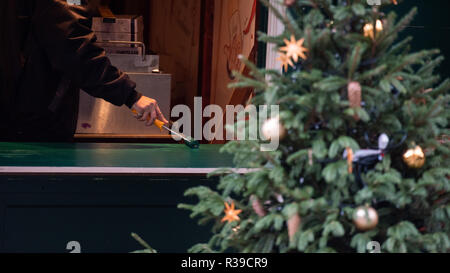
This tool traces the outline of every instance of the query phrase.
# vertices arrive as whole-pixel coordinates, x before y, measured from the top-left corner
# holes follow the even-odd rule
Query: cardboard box
[[[92,20],[92,30],[95,32],[125,33],[133,34],[138,33],[143,33],[144,29],[143,17],[135,15],[118,15],[113,18],[99,17],[94,17]]]

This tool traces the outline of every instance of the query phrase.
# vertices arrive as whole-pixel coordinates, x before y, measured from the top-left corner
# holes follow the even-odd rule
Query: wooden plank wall
[[[211,97],[211,103],[216,104],[224,108],[229,102],[234,91],[227,88],[228,84],[236,80],[229,73],[234,70],[242,72],[245,66],[237,59],[240,53],[248,58],[255,44],[255,20],[252,16],[254,1],[242,0],[215,0],[215,16],[214,31],[215,35],[213,45],[213,55]]]
[[[164,72],[173,74],[172,105],[185,104],[189,106],[193,109],[193,102],[194,98],[198,93],[198,75],[200,38],[200,24],[201,0],[169,0],[165,1],[155,0],[150,3],[150,32],[149,45],[151,50],[158,53],[161,57],[161,67]]]

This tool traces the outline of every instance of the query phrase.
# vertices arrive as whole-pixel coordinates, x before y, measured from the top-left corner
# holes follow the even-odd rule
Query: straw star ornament
[[[221,222],[229,221],[227,222],[231,223],[237,221],[241,220],[240,219],[238,215],[243,211],[241,210],[235,210],[235,206],[234,202],[231,203],[231,207],[226,201],[225,206],[225,218],[224,216]]]
[[[279,58],[278,56],[277,60],[280,61],[284,69],[284,71],[287,71],[289,66],[295,67],[290,57],[283,53],[279,53]]]
[[[284,39],[284,41],[286,45],[285,47],[281,47],[280,50],[286,52],[286,57],[291,58],[296,62],[298,62],[299,58],[306,60],[307,58],[308,57],[304,54],[309,51],[308,50],[307,48],[303,47],[303,44],[305,39],[303,38],[297,41],[294,35],[292,35],[290,41],[286,39]]]

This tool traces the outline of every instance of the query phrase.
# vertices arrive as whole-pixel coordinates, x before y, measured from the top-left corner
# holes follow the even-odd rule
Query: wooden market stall
[[[184,252],[196,243],[207,241],[210,227],[199,227],[189,216],[189,212],[178,209],[177,204],[193,202],[182,194],[187,189],[198,185],[213,186],[218,182],[216,177],[207,178],[207,174],[219,168],[233,167],[232,156],[219,155],[220,145],[204,145],[196,151],[182,145],[160,142],[171,142],[168,137],[137,122],[126,107],[119,108],[82,93],[76,143],[0,143],[0,252],[65,253],[73,251],[76,244],[83,253],[108,252],[128,253],[141,247],[130,235],[134,231],[160,252]],[[99,41],[123,53],[109,53],[112,62],[129,74],[136,81],[138,91],[157,99],[167,116],[174,105],[181,104],[194,108],[194,97],[202,97],[203,106],[211,104],[245,103],[249,94],[242,96],[226,88],[227,84],[234,81],[230,70],[245,71],[238,58],[239,53],[256,58],[256,42],[255,31],[258,19],[255,1],[225,0],[141,0],[131,1],[112,0],[108,1],[92,1],[103,5],[95,10],[97,16],[104,15],[106,22],[115,22],[114,18],[125,14],[142,16],[143,33],[134,27],[126,33],[99,33]],[[135,42],[141,42],[146,46],[135,44],[110,46],[106,42],[123,36],[136,38]],[[159,71],[155,73],[153,60],[159,60]],[[127,20],[142,20],[132,15]],[[146,59],[141,58],[139,50],[143,51]]]
[[[180,104],[187,105],[194,114],[194,97],[202,97],[202,107],[212,104],[219,105],[224,109],[227,104],[246,104],[252,90],[228,90],[228,84],[235,81],[231,71],[245,72],[245,67],[237,57],[241,54],[255,61],[257,56],[256,27],[261,18],[258,14],[260,7],[257,0],[246,1],[234,0],[194,0],[190,1],[178,0],[163,1],[153,0],[142,0],[130,1],[110,0],[108,1],[98,1],[97,16],[112,17],[127,14],[141,15],[143,19],[143,42],[146,47],[146,55],[158,57],[160,71],[170,78],[170,82],[161,79],[162,75],[142,75],[141,71],[137,74],[127,68],[123,68],[121,63],[113,60],[114,64],[129,74],[138,84],[138,91],[158,100],[165,115],[170,117],[170,112],[173,107]],[[80,106],[89,108],[81,110],[76,138],[83,141],[101,140],[144,141],[155,141],[168,138],[167,134],[160,134],[156,128],[149,129],[138,127],[127,114],[126,109],[119,110],[99,101],[94,104],[86,94]]]

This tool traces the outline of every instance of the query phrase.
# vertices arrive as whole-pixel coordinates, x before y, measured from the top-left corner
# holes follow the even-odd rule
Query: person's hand
[[[164,116],[163,115],[160,109],[156,100],[143,96],[133,105],[132,110],[134,110],[139,114],[135,117],[141,121],[147,121],[146,126],[150,126],[154,124],[155,119],[157,119],[167,124],[168,122]]]

